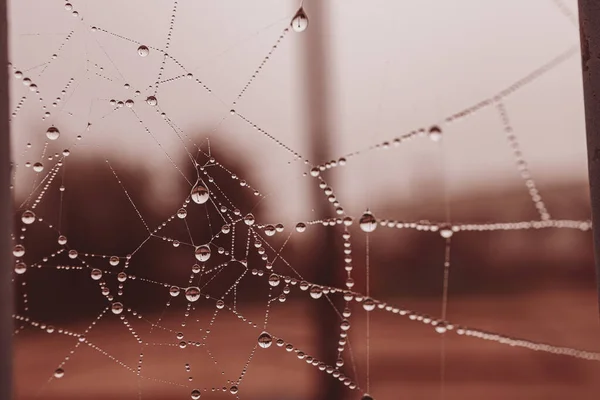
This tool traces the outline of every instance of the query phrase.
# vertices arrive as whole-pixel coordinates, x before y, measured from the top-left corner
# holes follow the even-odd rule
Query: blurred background
[[[17,320],[15,358],[17,399],[189,398],[192,388],[207,388],[201,398],[235,397],[226,389],[243,374],[237,397],[247,399],[360,399],[366,388],[366,312],[353,301],[350,340],[341,370],[362,388],[354,391],[278,346],[253,351],[267,310],[269,332],[329,365],[336,361],[340,318],[324,297],[315,301],[294,286],[284,302],[267,302],[270,290],[265,277],[244,274],[241,263],[203,279],[202,293],[211,297],[192,304],[168,294],[170,285],[186,287],[196,260],[187,242],[207,243],[224,224],[215,206],[190,203],[185,224],[176,217],[147,241],[148,233],[175,215],[198,177],[190,155],[201,165],[220,163],[210,167],[212,196],[225,198],[245,215],[251,211],[259,224],[283,224],[284,231],[262,239],[275,272],[334,287],[345,287],[341,228],[310,225],[302,235],[293,229],[297,223],[338,216],[302,159],[317,165],[359,151],[347,164],[321,173],[348,214],[356,219],[368,208],[379,219],[468,223],[528,221],[540,218],[517,168],[496,107],[486,107],[456,123],[444,124],[445,118],[489,98],[579,43],[576,0],[481,1],[307,0],[302,4],[310,22],[305,32],[290,31],[272,48],[299,8],[300,1],[266,0],[179,1],[107,0],[103,2],[20,0],[10,2],[12,130],[15,205],[15,242],[25,245],[26,273],[15,275],[17,314],[57,327],[80,333],[97,321],[84,337],[97,348],[81,344],[72,336],[48,333]],[[459,232],[452,237],[447,317],[453,322],[530,340],[595,351],[600,350],[591,232],[572,228],[519,231]],[[600,389],[597,363],[448,335],[444,338],[432,328],[377,311],[370,314],[370,394],[377,399],[595,399]],[[521,150],[549,213],[555,219],[588,220],[590,216],[579,52],[573,54],[503,100]],[[379,300],[436,317],[441,315],[445,240],[435,233],[380,227],[369,235],[370,294]],[[116,275],[128,267],[121,302],[144,317],[139,320],[127,312],[128,325],[110,312],[96,320],[109,303],[90,274],[92,267],[104,271],[103,281],[113,294],[119,291]],[[354,224],[351,229],[354,291],[366,293],[366,235]],[[234,242],[224,234],[212,241],[267,275],[264,261],[254,250],[245,258],[247,228],[238,222]],[[368,147],[434,124],[441,125],[443,138],[438,143],[422,138],[385,150]],[[24,225],[20,218],[43,190],[34,225]],[[177,333],[206,345],[180,348]],[[232,257],[213,251],[207,270]],[[228,307],[214,318],[215,299],[223,298]],[[61,130],[58,140],[47,140],[46,131],[52,125]],[[230,306],[256,325],[257,329],[236,317]],[[64,249],[56,242],[60,233],[69,239]],[[59,365],[66,373],[61,379],[51,378]],[[142,379],[134,375],[143,354]],[[144,101],[153,94],[158,99],[155,108]],[[110,265],[108,256],[120,256],[119,265]],[[274,297],[283,292],[284,283],[271,290]],[[147,57],[138,53],[141,44],[150,48]],[[67,250],[77,250],[79,258],[68,258]],[[26,77],[38,88],[23,85]],[[130,98],[135,105],[118,107]],[[31,167],[40,161],[42,173]],[[441,391],[442,362],[445,376]]]

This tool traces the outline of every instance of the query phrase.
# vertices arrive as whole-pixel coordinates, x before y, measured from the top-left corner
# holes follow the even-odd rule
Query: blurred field
[[[446,339],[446,372],[445,399],[582,399],[597,399],[600,388],[600,363],[529,351],[447,334]],[[513,296],[480,296],[449,300],[449,319],[465,325],[552,344],[600,351],[596,294],[592,291],[564,291],[531,293]],[[255,344],[259,331],[229,314],[218,317],[207,342],[211,354],[218,363],[218,369],[203,347],[178,348],[175,334],[159,329],[148,335],[148,324],[137,320],[131,324],[145,341],[170,345],[144,346],[143,375],[189,386],[179,387],[146,379],[140,381],[141,399],[186,399],[193,388],[229,386],[227,379],[237,379]],[[18,399],[42,398],[49,399],[138,399],[138,379],[134,374],[87,346],[80,346],[65,367],[65,377],[44,385],[58,364],[76,342],[76,338],[47,334],[29,329],[18,334],[15,358]],[[371,394],[377,399],[439,399],[440,387],[440,352],[441,336],[430,327],[381,311],[371,313]],[[274,344],[268,349],[258,348],[240,385],[239,399],[309,399],[318,388],[320,372]],[[310,302],[273,303],[268,330],[310,354],[315,347],[314,326],[307,311]],[[131,367],[136,367],[140,347],[114,315],[108,315],[87,335],[87,339]],[[365,312],[354,306],[350,338],[359,384],[365,388]],[[168,310],[161,325],[175,330],[184,329],[187,340],[199,340],[187,332],[198,332],[198,326],[206,328],[211,314],[205,310],[191,316],[185,328],[180,328],[183,312]],[[415,310],[438,315],[439,301],[412,298],[398,300],[398,304]],[[254,303],[246,308],[241,303],[239,311],[253,321],[262,321],[264,308]],[[203,398],[234,398],[230,393],[203,393]],[[346,353],[345,373],[354,377],[350,359]],[[360,393],[347,390],[347,399],[360,399]],[[191,372],[187,373],[183,367],[186,362],[191,363]],[[195,378],[191,383],[186,380],[189,374]],[[76,332],[80,326],[71,326]]]

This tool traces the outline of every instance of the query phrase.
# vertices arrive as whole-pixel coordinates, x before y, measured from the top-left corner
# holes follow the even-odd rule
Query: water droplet
[[[200,390],[196,389],[193,389],[191,393],[191,399],[196,400],[200,399],[201,395],[201,394]]]
[[[370,233],[368,232],[373,232],[377,227],[377,222],[375,218],[371,212],[367,211],[361,216],[361,217],[359,221],[360,228],[365,232]]]
[[[194,202],[198,204],[203,204],[207,202],[209,198],[209,191],[203,186],[202,186],[199,181],[193,188],[191,192],[191,197]]]
[[[125,105],[129,108],[132,108],[134,105],[135,104],[133,100],[132,99],[128,99],[125,101]]]
[[[448,326],[445,322],[441,321],[439,321],[435,324],[435,328],[436,332],[441,334],[446,332],[448,328]]]
[[[310,171],[310,175],[313,177],[315,177],[319,176],[320,172],[320,169],[317,167],[312,167]]]
[[[322,290],[319,286],[315,285],[314,285],[310,287],[310,296],[314,299],[319,299],[322,295]]]
[[[148,96],[146,99],[147,104],[151,106],[156,106],[158,102],[157,103],[157,98],[154,96]]]
[[[63,235],[60,235],[57,240],[59,245],[65,245],[67,242],[67,237]]]
[[[184,208],[180,208],[177,212],[177,217],[181,219],[182,219],[186,218],[187,214],[187,210]]]
[[[112,304],[111,309],[113,314],[117,315],[122,313],[124,308],[122,303],[118,302],[116,302]]]
[[[197,301],[200,297],[200,289],[197,287],[188,287],[185,291],[185,295],[187,300],[191,302],[193,302]]]
[[[28,210],[23,212],[21,219],[23,223],[28,225],[33,223],[34,222],[35,222],[36,217],[33,211]]]
[[[335,363],[338,368],[343,366],[344,364],[344,360],[341,358],[340,358],[336,360],[336,363]]]
[[[211,251],[209,246],[207,245],[200,245],[202,246],[197,246],[195,250],[195,255],[196,259],[202,262],[203,262],[207,261],[210,257],[211,255]]]
[[[102,275],[102,271],[99,269],[94,268],[91,272],[91,277],[93,280],[97,280],[101,279]]]
[[[292,29],[296,32],[303,32],[308,26],[309,21],[307,16],[302,7],[297,12],[293,18],[291,23]]]
[[[26,272],[27,266],[26,264],[22,262],[18,262],[17,264],[16,262],[14,269],[15,273],[20,274],[22,274]]]
[[[280,276],[276,274],[271,274],[269,277],[268,281],[271,286],[275,287],[279,285],[280,283]]]
[[[49,140],[56,140],[59,138],[60,134],[60,132],[56,127],[52,126],[47,129],[46,135]]]
[[[233,394],[237,394],[238,392],[238,387],[234,385],[230,387],[230,393]]]
[[[69,258],[74,259],[78,257],[78,252],[75,250],[69,250],[68,254]]]
[[[127,274],[125,272],[121,272],[117,274],[117,279],[119,282],[123,282],[127,280]]]
[[[440,234],[443,238],[447,239],[453,236],[453,231],[449,225],[443,225],[440,230]]]
[[[223,300],[218,300],[216,303],[217,310],[218,309],[223,309],[225,306],[225,304]]]
[[[350,324],[348,320],[343,320],[340,325],[341,330],[346,331],[348,331],[350,328]]]
[[[258,343],[261,348],[268,348],[270,347],[272,343],[272,339],[271,335],[267,332],[263,331],[259,336],[258,339]]]
[[[251,212],[244,217],[244,223],[249,226],[250,226],[254,225],[255,221],[255,217],[254,216]]]
[[[200,272],[201,270],[201,269],[200,265],[196,264],[195,263],[192,267],[192,272],[196,274]]]
[[[297,232],[301,233],[305,231],[306,229],[306,224],[301,222],[297,224],[295,228]]]
[[[22,257],[25,253],[25,247],[22,245],[18,244],[14,246],[13,251],[13,255],[16,257]]]
[[[228,234],[231,230],[231,226],[228,224],[224,224],[221,229],[221,232],[225,234]]]
[[[63,377],[65,373],[63,369],[61,368],[57,368],[54,372],[54,377],[59,379]]]
[[[275,235],[276,231],[276,228],[272,225],[267,225],[264,229],[265,233],[267,236],[271,236]]]
[[[120,261],[119,257],[115,256],[111,256],[109,259],[109,264],[112,266],[116,266],[118,265]]]
[[[374,300],[369,297],[368,297],[364,299],[363,304],[363,308],[367,311],[372,311],[374,310],[376,305],[375,304]]]
[[[177,297],[180,293],[180,288],[176,286],[171,286],[169,292],[172,297]]]
[[[38,173],[43,171],[44,167],[42,163],[41,162],[37,162],[33,164],[33,170]]]
[[[149,49],[147,46],[143,45],[142,45],[138,47],[137,51],[140,57],[145,57],[149,55]]]
[[[433,141],[440,141],[442,138],[442,132],[440,127],[436,125],[430,127],[428,134],[430,139]]]

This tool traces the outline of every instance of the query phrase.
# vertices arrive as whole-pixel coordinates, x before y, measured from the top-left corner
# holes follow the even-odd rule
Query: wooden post
[[[593,232],[597,284],[600,304],[600,96],[600,2],[596,0],[579,0],[579,11],[583,80],[588,158],[588,165],[592,212]]]
[[[13,309],[12,271],[13,267],[13,259],[11,249],[11,232],[13,224],[12,213],[11,172],[10,142],[9,133],[9,102],[8,79],[8,47],[7,36],[8,32],[7,9],[7,0],[0,0],[0,65],[5,67],[4,78],[0,79],[0,400],[8,400],[12,398],[12,345],[13,323],[12,319]]]
[[[315,163],[325,162],[332,157],[330,137],[331,127],[330,114],[331,102],[328,77],[329,69],[328,57],[329,51],[327,47],[329,25],[329,0],[305,0],[304,7],[309,19],[309,25],[305,32],[299,33],[307,36],[303,38],[304,47],[300,55],[303,59],[302,85],[305,89],[305,106],[308,125],[308,138],[309,159]],[[336,228],[321,229],[312,239],[311,245],[316,255],[313,259],[311,273],[317,283],[327,286],[343,287],[343,276],[345,272],[340,262],[340,256],[335,252],[342,248],[336,244],[337,240],[336,235],[342,235]],[[315,328],[318,348],[317,358],[332,366],[337,358],[338,336],[341,322],[326,301],[315,301],[313,307],[316,324]],[[317,371],[320,380],[315,398],[319,400],[340,400],[343,396],[344,385],[329,375]],[[330,218],[334,213],[314,178],[311,178],[311,203],[318,219]],[[329,172],[328,184],[333,185],[332,178]],[[334,301],[335,306],[340,307],[339,301]]]

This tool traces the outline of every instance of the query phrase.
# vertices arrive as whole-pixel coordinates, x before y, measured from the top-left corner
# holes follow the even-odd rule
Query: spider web
[[[43,351],[45,381],[24,391],[40,397],[63,392],[89,374],[139,398],[163,394],[196,399],[209,394],[242,398],[251,378],[257,384],[271,383],[277,368],[261,374],[251,371],[267,351],[280,366],[306,375],[306,365],[367,400],[378,395],[371,390],[371,314],[386,313],[402,323],[415,323],[424,331],[440,334],[442,346],[441,379],[443,390],[446,337],[455,336],[564,357],[600,361],[600,353],[469,326],[453,318],[448,312],[452,243],[468,232],[563,230],[589,231],[592,223],[586,219],[557,219],[544,201],[517,132],[509,100],[578,55],[578,45],[556,50],[554,56],[508,85],[468,107],[453,110],[427,124],[387,135],[384,139],[329,160],[308,160],[299,134],[285,140],[277,133],[290,127],[268,113],[282,101],[298,107],[287,79],[273,79],[273,72],[289,67],[293,46],[312,28],[302,6],[291,12],[280,7],[255,23],[246,23],[237,30],[228,28],[229,8],[194,29],[203,43],[196,46],[196,38],[177,37],[178,24],[189,24],[213,4],[176,0],[154,7],[141,2],[96,4],[82,1],[45,3],[29,1],[49,13],[43,28],[17,14],[19,33],[12,36],[20,51],[9,67],[13,82],[14,191],[18,226],[14,233],[15,282],[18,292],[15,336],[51,334],[53,347]],[[445,217],[438,220],[397,220],[366,208],[352,213],[330,181],[333,172],[411,146],[438,147],[461,130],[456,123],[481,117],[506,135],[507,149],[536,214],[530,219],[472,223],[452,220],[447,197]],[[400,230],[435,236],[444,242],[441,311],[436,317],[371,293],[373,242]],[[304,303],[316,301],[332,311],[338,323],[337,360],[323,360],[294,322],[307,311]],[[339,287],[326,286],[303,264],[318,258],[304,241],[323,229],[333,230],[340,243],[334,249],[343,278]],[[298,209],[312,207],[294,199],[308,185],[318,186],[331,210],[328,218]],[[277,223],[267,211],[282,199],[302,219]],[[255,158],[259,172],[278,183],[280,190],[269,191],[238,159]],[[577,23],[573,13],[559,0],[552,2],[567,20]],[[27,51],[33,40],[43,44],[43,51]],[[356,349],[366,344],[366,353],[359,361]],[[223,35],[219,44],[210,40],[215,31]],[[147,26],[136,25],[132,20],[154,21]],[[87,222],[111,222],[99,229]],[[240,6],[238,19],[253,5]],[[122,243],[136,243],[123,251]],[[298,250],[314,257],[298,257]],[[120,375],[102,375],[109,369]],[[152,305],[160,301],[159,313]]]

